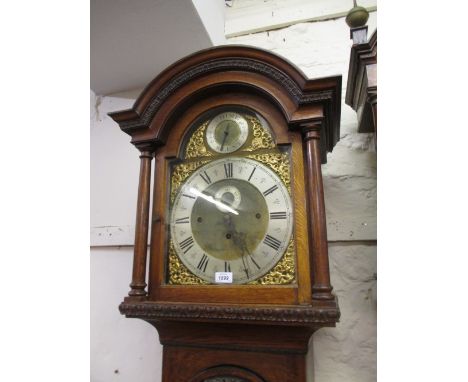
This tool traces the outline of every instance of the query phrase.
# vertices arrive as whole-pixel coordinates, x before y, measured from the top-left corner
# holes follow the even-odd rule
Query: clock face
[[[209,147],[216,152],[221,153],[231,153],[237,150],[246,142],[248,135],[248,124],[244,117],[237,113],[227,111],[229,112],[224,112],[217,115],[210,121],[206,131],[206,140]]]
[[[286,188],[278,176],[268,167],[261,163],[251,159],[238,157],[230,157],[213,161],[197,169],[180,188],[174,200],[170,218],[171,235],[176,253],[185,266],[193,273],[205,281],[215,283],[215,272],[232,272],[232,283],[244,283],[255,280],[269,271],[281,258],[288,246],[292,231],[293,217],[291,200]]]

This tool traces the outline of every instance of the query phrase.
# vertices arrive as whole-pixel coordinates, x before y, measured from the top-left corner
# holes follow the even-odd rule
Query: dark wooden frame
[[[367,26],[355,28],[350,31],[354,42],[354,35],[358,34],[362,35],[360,40],[355,41],[351,49],[350,59],[348,73],[348,78],[345,99],[346,104],[350,106],[357,112],[358,118],[358,131],[362,133],[377,132],[377,29],[372,35],[368,41],[361,41],[367,34]]]
[[[152,301],[207,303],[227,303],[231,304],[254,303],[258,304],[266,301],[271,304],[298,304],[310,303],[311,295],[310,263],[307,248],[308,241],[306,212],[304,203],[299,202],[306,197],[302,182],[293,181],[291,186],[293,191],[296,215],[295,224],[295,231],[296,237],[301,237],[297,250],[303,256],[298,256],[297,284],[292,285],[274,286],[232,285],[228,286],[210,285],[191,286],[169,285],[164,284],[165,274],[159,271],[166,268],[165,259],[166,245],[165,238],[166,232],[168,188],[164,182],[157,182],[154,189],[153,216],[157,216],[158,223],[153,225],[151,240],[150,262],[158,265],[150,267],[148,299]],[[161,179],[169,179],[168,169],[170,160],[179,156],[182,139],[187,130],[200,116],[214,108],[225,105],[247,107],[262,115],[270,124],[278,144],[286,144],[291,145],[294,179],[304,179],[304,170],[302,164],[302,142],[299,134],[289,134],[284,128],[286,123],[282,114],[269,102],[261,96],[252,93],[247,96],[241,91],[233,89],[228,93],[224,93],[212,95],[206,94],[202,99],[186,108],[172,126],[171,134],[167,139],[166,144],[156,151],[158,158],[155,167],[155,174],[159,174]]]
[[[241,46],[224,46],[199,52],[177,62],[158,75],[144,90],[131,109],[109,114],[131,138],[131,142],[141,151],[140,178],[139,182],[133,270],[129,295],[120,306],[120,311],[128,317],[142,318],[157,327],[169,356],[173,345],[189,347],[177,353],[173,361],[182,357],[182,353],[193,346],[207,347],[207,342],[218,349],[242,351],[245,333],[265,352],[269,340],[251,330],[251,325],[262,325],[263,330],[276,332],[275,326],[280,325],[286,328],[282,345],[274,351],[289,354],[292,346],[288,336],[297,331],[296,341],[300,338],[301,362],[292,364],[303,368],[308,339],[315,329],[325,326],[334,326],[339,318],[338,304],[330,283],[327,240],[321,166],[339,138],[341,91],[341,76],[310,80],[292,64],[278,56],[263,50]],[[206,111],[222,105],[242,105],[259,112],[271,125],[278,144],[290,144],[292,149],[292,188],[294,199],[297,252],[297,283],[290,286],[231,285],[227,286],[164,285],[167,196],[168,160],[179,157],[180,143],[189,126]],[[148,293],[146,287],[147,243],[149,228],[151,161],[154,156],[155,164]],[[238,335],[226,342],[221,329],[222,325],[230,325]],[[210,323],[213,332],[204,339],[195,334],[206,323]],[[181,328],[189,328],[183,340],[177,339]],[[215,356],[211,355],[205,366],[215,365]],[[222,352],[218,352],[218,364],[222,363]],[[168,381],[171,374],[163,373],[163,379]],[[169,371],[171,363],[165,366]]]

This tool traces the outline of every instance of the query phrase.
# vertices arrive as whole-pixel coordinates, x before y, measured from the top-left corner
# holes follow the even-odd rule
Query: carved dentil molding
[[[176,76],[163,87],[151,101],[149,105],[142,114],[139,119],[135,120],[121,122],[120,127],[124,130],[129,130],[138,129],[149,125],[160,105],[173,93],[179,88],[194,78],[203,75],[214,72],[230,70],[242,70],[262,74],[274,80],[283,86],[293,98],[297,104],[304,104],[326,100],[331,100],[333,96],[333,90],[327,90],[317,91],[310,94],[303,94],[303,92],[296,82],[284,73],[268,64],[252,59],[240,58],[230,59],[217,59],[193,67]]]
[[[148,320],[157,319],[198,319],[236,321],[251,322],[271,322],[285,324],[301,324],[310,325],[319,324],[322,326],[328,324],[334,324],[339,320],[340,314],[338,308],[320,308],[309,306],[257,307],[221,306],[195,304],[143,303],[123,302],[119,307],[120,312],[128,317],[135,318],[140,318]]]

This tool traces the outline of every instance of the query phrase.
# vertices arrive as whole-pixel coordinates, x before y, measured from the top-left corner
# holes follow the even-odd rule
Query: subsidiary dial
[[[213,150],[219,153],[231,153],[239,149],[247,140],[249,130],[247,121],[240,114],[233,112],[223,112],[214,117],[209,124],[206,131],[206,140],[209,147]]]

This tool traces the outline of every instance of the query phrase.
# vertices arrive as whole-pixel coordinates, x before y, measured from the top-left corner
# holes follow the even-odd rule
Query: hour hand
[[[249,259],[258,269],[262,268],[260,266],[255,260],[252,253],[250,251],[247,246],[246,239],[246,234],[241,232],[240,233],[236,232],[235,239],[235,245],[239,247],[242,251],[242,260],[245,267],[248,268]],[[247,254],[247,256],[243,255]],[[244,260],[245,257],[245,262]]]
[[[220,151],[222,151],[227,137],[229,133],[229,129],[230,125],[228,124],[226,127],[225,132],[224,130],[224,135],[220,149]]]
[[[223,221],[227,229],[227,233],[230,234],[233,241],[233,244],[237,247],[242,251],[242,256],[244,256],[246,246],[245,245],[245,233],[239,233],[236,229],[235,224],[232,219],[232,215],[225,214],[223,217]]]

